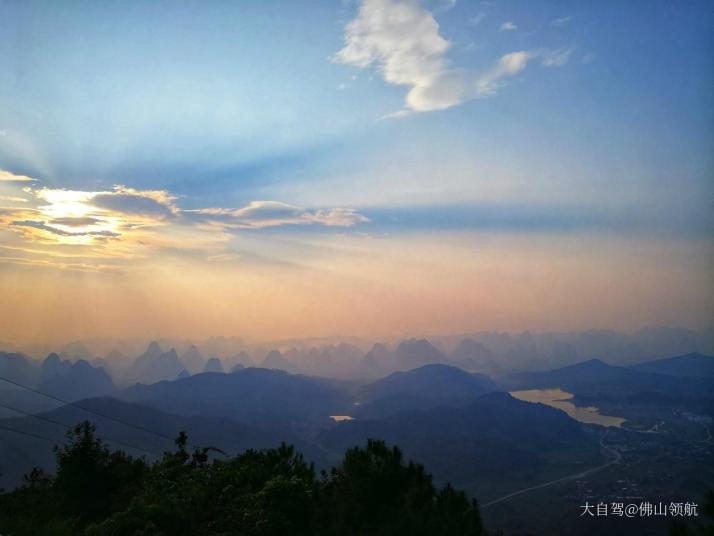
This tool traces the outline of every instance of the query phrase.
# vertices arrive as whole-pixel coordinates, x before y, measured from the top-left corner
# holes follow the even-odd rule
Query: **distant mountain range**
[[[146,351],[137,358],[126,373],[131,382],[151,384],[163,380],[176,378],[184,368],[174,347],[164,352],[156,341],[152,341],[149,345]]]
[[[621,366],[630,366],[649,360],[696,352],[700,354],[714,353],[714,329],[696,331],[671,327],[659,327],[628,334],[605,330],[593,330],[568,333],[524,333],[479,332],[455,336],[444,336],[375,343],[352,338],[335,338],[282,341],[267,345],[249,345],[243,339],[220,337],[197,341],[158,339],[137,350],[138,341],[118,339],[90,339],[86,341],[75,341],[55,349],[61,360],[72,362],[83,359],[95,367],[102,367],[118,387],[125,387],[138,383],[153,383],[208,371],[231,370],[237,365],[279,369],[287,372],[349,380],[366,381],[384,377],[393,372],[410,370],[426,364],[443,364],[496,377],[527,371],[548,371],[594,359]],[[37,360],[37,352],[44,352],[42,359],[54,349],[44,345],[31,345],[26,347]],[[207,367],[209,359],[219,359],[220,367],[215,360]],[[652,368],[651,372],[667,372]]]
[[[196,374],[204,371],[206,365],[205,358],[195,345],[192,344],[181,356],[180,360],[186,370],[190,374]]]
[[[24,354],[16,353],[0,352],[0,376],[9,380],[17,382],[26,385],[36,386],[38,384],[40,375],[38,369],[32,361],[27,358]],[[7,385],[2,386],[7,388]]]
[[[714,376],[710,375],[714,357],[692,354],[648,362],[628,367],[617,367],[595,359],[549,371],[512,374],[499,379],[499,383],[505,390],[560,388],[575,394],[581,405],[625,404],[640,406],[677,408],[714,417]]]
[[[54,373],[49,375],[40,382],[39,390],[65,400],[73,401],[82,398],[99,396],[110,393],[116,389],[109,375],[101,367],[94,367],[84,360],[79,360],[71,364],[63,361]],[[43,365],[43,372],[47,371],[44,367],[46,361]]]
[[[58,401],[18,386],[24,386],[66,401],[71,401],[108,394],[115,390],[113,381],[103,368],[94,366],[82,359],[72,362],[64,360],[54,352],[39,364],[21,354],[0,352],[0,377],[10,381],[0,381],[0,403],[29,412],[46,411],[62,404]],[[11,416],[13,412],[0,406],[0,417]]]
[[[552,370],[540,372],[525,372],[508,375],[500,379],[500,384],[510,389],[542,388],[557,387],[580,392],[596,389],[602,392],[631,392],[635,390],[665,391],[669,394],[709,394],[713,383],[712,366],[714,358],[697,354],[691,354],[663,360],[652,361],[628,367],[610,365],[598,359],[594,359]]]

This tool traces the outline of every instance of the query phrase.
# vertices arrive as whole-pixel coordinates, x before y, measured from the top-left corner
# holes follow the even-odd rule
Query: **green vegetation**
[[[151,464],[118,451],[113,452],[96,436],[94,424],[83,422],[68,432],[68,444],[56,449],[57,471],[54,477],[35,470],[25,477],[23,485],[11,492],[0,494],[0,533],[6,536],[43,534],[100,536],[119,535],[309,535],[484,535],[477,503],[449,486],[437,490],[421,465],[405,461],[399,448],[388,448],[382,441],[369,440],[365,448],[350,448],[339,466],[316,477],[314,468],[289,446],[259,451],[250,450],[236,457],[210,457],[211,449],[187,451],[187,436],[182,433],[176,441],[177,449]]]

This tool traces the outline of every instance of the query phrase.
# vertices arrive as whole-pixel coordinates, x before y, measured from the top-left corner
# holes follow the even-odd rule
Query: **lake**
[[[337,422],[353,420],[353,417],[345,415],[331,415],[330,417],[333,421]]]
[[[614,416],[600,415],[598,407],[581,407],[575,406],[570,400],[575,396],[571,393],[558,389],[534,389],[509,392],[513,397],[525,401],[535,403],[542,403],[565,411],[569,416],[582,423],[595,424],[608,427],[620,427],[626,419]]]

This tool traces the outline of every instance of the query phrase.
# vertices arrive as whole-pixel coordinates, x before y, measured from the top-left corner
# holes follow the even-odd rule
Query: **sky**
[[[657,325],[710,327],[714,316],[714,161],[714,15],[708,2],[565,2],[433,0],[287,1],[235,2],[185,0],[142,2],[0,0],[0,341],[63,340],[94,336],[183,336],[238,335],[252,340],[341,335],[383,337],[456,333],[478,330],[533,331],[608,328],[630,330]]]

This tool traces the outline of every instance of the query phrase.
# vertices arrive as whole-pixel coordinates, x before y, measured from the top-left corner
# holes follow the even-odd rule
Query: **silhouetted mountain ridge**
[[[39,390],[65,400],[72,401],[82,398],[100,396],[114,391],[115,387],[109,375],[101,368],[94,367],[81,358],[64,370],[60,369],[58,373],[42,381]]]
[[[694,352],[683,355],[650,361],[634,365],[631,368],[639,371],[669,375],[681,377],[714,378],[714,357]]]
[[[292,374],[277,370],[257,368],[243,368],[230,373],[204,373],[174,381],[164,381],[149,385],[137,385],[117,393],[118,398],[151,406],[161,410],[187,415],[221,416],[259,425],[276,424],[286,424],[296,419],[327,419],[329,415],[344,411],[349,402],[346,394],[337,381]]]
[[[131,381],[151,384],[163,380],[172,379],[178,376],[185,367],[179,359],[176,350],[173,348],[164,353],[157,341],[152,341],[148,346],[146,351],[133,362],[127,374]]]

